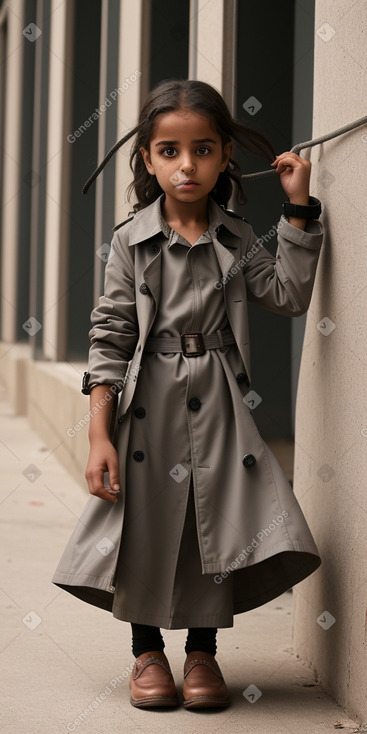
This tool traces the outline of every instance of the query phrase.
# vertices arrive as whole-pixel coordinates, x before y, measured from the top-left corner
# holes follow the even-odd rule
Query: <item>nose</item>
[[[181,171],[187,174],[188,172],[192,172],[195,168],[191,153],[187,152],[188,153],[182,153],[180,160],[180,165],[179,167]]]

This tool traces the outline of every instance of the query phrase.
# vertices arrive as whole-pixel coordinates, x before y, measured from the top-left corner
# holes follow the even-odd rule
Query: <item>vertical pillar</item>
[[[24,0],[18,0],[16,14],[5,7],[2,16],[2,22],[6,24],[6,70],[4,112],[4,129],[2,137],[3,145],[3,165],[2,216],[1,237],[2,245],[1,280],[2,303],[1,316],[1,336],[4,341],[11,342],[16,340],[17,286],[18,251],[17,245],[20,222],[19,202],[21,183],[21,166],[22,100],[23,45],[26,40],[23,34],[25,10]]]
[[[294,7],[294,59],[293,84],[292,146],[301,141],[309,140],[312,136],[313,85],[314,23],[314,0],[306,5],[302,0],[295,0]],[[294,436],[295,424],[295,409],[299,372],[306,319],[306,315],[291,320],[291,411],[292,433]],[[301,155],[305,157],[309,155],[309,151],[304,150]]]
[[[296,419],[295,490],[314,535],[322,560],[321,568],[294,589],[294,651],[317,672],[323,686],[354,717],[367,722],[367,660],[366,656],[367,580],[366,558],[367,550],[366,520],[367,428],[366,410],[367,388],[367,339],[365,326],[367,302],[366,274],[367,126],[312,149],[312,192],[322,200],[325,237],[307,321],[298,391]],[[342,0],[316,0],[314,79],[314,137],[366,115],[367,83],[367,2],[347,3]]]
[[[128,0],[121,0],[120,13],[120,33],[118,87],[118,124],[117,135],[119,139],[137,124],[140,109],[142,77],[142,49],[143,25],[146,21],[143,12],[143,0],[136,0],[132,3]],[[131,144],[127,143],[116,154],[115,218],[117,223],[126,217],[133,207],[127,202],[125,191],[132,178],[132,173],[129,166],[129,159]]]
[[[189,70],[189,78],[207,82],[221,92],[223,91],[223,38],[225,0],[191,0],[190,13]]]
[[[49,83],[47,163],[47,195],[45,217],[45,256],[44,277],[43,348],[45,356],[53,360],[66,360],[66,337],[67,281],[68,263],[67,259],[69,222],[70,170],[71,144],[66,140],[71,128],[71,113],[73,57],[73,4],[70,0],[60,3],[56,0],[52,0],[51,9]]]
[[[116,141],[117,115],[117,99],[114,92],[118,86],[118,75],[117,71],[118,63],[119,33],[119,0],[102,0],[101,11],[101,42],[100,67],[99,105],[108,105],[107,109],[99,119],[98,126],[98,163],[102,160],[108,151]],[[114,224],[114,196],[115,158],[113,158],[97,178],[95,184],[96,205],[95,212],[95,251],[97,252],[103,243],[109,244],[112,234],[112,228]],[[96,304],[103,288],[104,272],[104,260],[96,255],[94,274],[94,302]]]

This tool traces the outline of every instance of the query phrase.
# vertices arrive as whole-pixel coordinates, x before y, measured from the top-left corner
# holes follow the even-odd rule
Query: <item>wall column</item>
[[[236,104],[236,52],[237,30],[237,0],[191,0],[190,11],[189,74],[189,78],[207,82],[221,92],[230,110],[234,112]]]
[[[366,243],[367,239],[367,125],[312,150],[312,193],[323,201],[323,219],[326,232],[311,304],[308,312],[298,391],[296,419],[295,491],[312,530],[322,558],[322,567],[294,589],[294,651],[315,670],[323,686],[351,715],[367,725],[367,536],[366,532],[367,518],[366,480],[367,472],[367,335],[366,331],[367,289]],[[315,34],[314,116],[313,137],[331,131],[366,114],[367,84],[367,1],[346,4],[344,0],[316,0]]]
[[[118,88],[117,139],[119,139],[137,124],[140,111],[142,76],[142,48],[143,26],[146,22],[143,10],[143,0],[136,0],[132,2],[128,0],[121,0],[120,13],[120,33],[119,56]],[[132,205],[128,204],[126,197],[126,189],[133,177],[129,164],[129,160],[131,145],[130,141],[118,150],[115,156],[116,166],[115,205],[115,216],[116,224],[122,221],[132,209]]]
[[[23,50],[26,40],[23,34],[25,9],[23,0],[18,1],[16,15],[5,3],[1,13],[0,22],[6,24],[6,58],[2,60],[6,65],[5,100],[4,104],[3,163],[3,187],[1,240],[2,240],[1,287],[2,298],[1,311],[1,337],[4,342],[16,342],[17,286],[18,252],[17,244],[19,240],[18,235],[20,223],[19,202],[21,183],[21,160],[22,108]]]
[[[45,221],[45,244],[43,338],[43,348],[46,358],[59,361],[66,359],[66,338],[68,250],[70,179],[71,146],[67,139],[71,129],[71,112],[73,65],[73,33],[74,23],[72,1],[68,0],[60,4],[57,0],[53,0],[51,6],[49,86],[47,168],[47,191]]]

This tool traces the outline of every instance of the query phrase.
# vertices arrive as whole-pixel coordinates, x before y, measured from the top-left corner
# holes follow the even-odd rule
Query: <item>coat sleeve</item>
[[[256,303],[266,309],[283,315],[298,316],[306,312],[310,303],[319,255],[323,237],[321,223],[316,220],[307,221],[306,230],[300,230],[289,223],[283,215],[278,224],[278,245],[275,258],[265,249],[262,243],[262,238],[257,238],[252,229],[248,238],[246,249],[243,258],[245,263],[244,274],[249,301]]]
[[[99,303],[91,313],[91,322],[93,326],[89,333],[89,337],[91,344],[88,363],[89,381],[89,389],[98,384],[115,384],[118,392],[123,388],[123,379],[127,371],[128,363],[132,358],[138,338],[138,323],[136,310],[134,266],[133,255],[126,243],[126,236],[121,232],[114,234],[111,244],[110,255],[105,270],[104,295],[99,299]]]

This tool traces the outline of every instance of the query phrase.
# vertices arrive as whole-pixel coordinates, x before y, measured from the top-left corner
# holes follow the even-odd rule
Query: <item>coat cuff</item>
[[[92,388],[100,384],[108,386],[113,389],[113,393],[117,394],[122,390],[125,384],[125,379],[126,378],[122,377],[117,380],[111,379],[95,379],[91,378],[91,373],[86,371],[83,375],[82,381],[81,392],[86,395],[90,395]]]
[[[299,245],[308,249],[319,250],[321,246],[323,238],[323,228],[321,222],[318,220],[307,220],[305,231],[290,224],[283,214],[279,221],[277,229],[279,235],[294,244]]]

